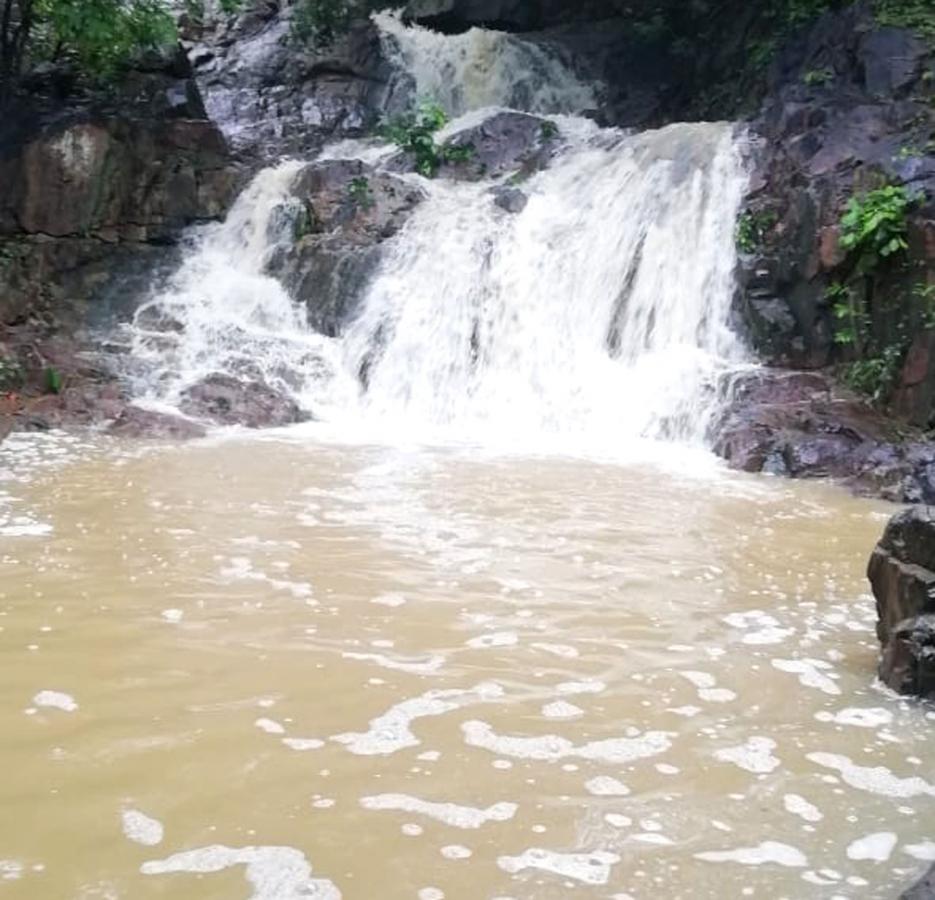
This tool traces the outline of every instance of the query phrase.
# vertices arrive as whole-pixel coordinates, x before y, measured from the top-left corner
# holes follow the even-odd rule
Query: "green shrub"
[[[841,248],[859,254],[858,268],[865,273],[876,267],[880,262],[903,252],[908,248],[907,238],[907,212],[915,201],[902,186],[886,185],[875,190],[851,198],[841,221]]]
[[[473,146],[466,145],[443,148],[436,143],[435,134],[449,122],[448,116],[442,107],[435,103],[422,102],[415,113],[394,120],[384,125],[381,131],[383,136],[414,157],[416,171],[428,178],[434,177],[444,162],[463,162],[471,158],[474,152]]]
[[[891,393],[897,382],[905,355],[905,348],[894,344],[886,347],[880,355],[848,363],[843,370],[843,381],[854,390],[869,397],[875,402],[882,402]]]
[[[912,30],[929,43],[935,44],[935,6],[931,0],[876,0],[875,7],[875,16],[878,23],[885,26],[907,28]]]
[[[364,209],[370,209],[374,204],[374,197],[368,179],[362,176],[357,176],[350,181],[348,188],[348,193],[355,204]]]
[[[746,211],[738,219],[735,235],[737,247],[744,253],[753,253],[763,245],[770,229],[776,224],[777,216],[773,211],[762,211],[754,212]]]

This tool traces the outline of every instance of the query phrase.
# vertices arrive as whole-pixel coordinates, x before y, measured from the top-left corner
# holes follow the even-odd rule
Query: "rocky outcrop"
[[[354,160],[329,160],[311,164],[299,173],[293,185],[294,202],[282,208],[279,226],[288,235],[268,264],[269,272],[280,280],[297,300],[306,305],[310,325],[322,333],[334,336],[351,316],[382,256],[384,242],[397,233],[424,196],[422,190],[398,176]]]
[[[905,440],[892,420],[837,385],[826,375],[818,372],[788,372],[766,369],[736,377],[726,389],[728,398],[723,413],[712,429],[713,449],[735,469],[798,478],[832,478],[849,485],[855,492],[907,503],[935,503],[935,446],[921,439]]]
[[[882,646],[882,656],[879,669],[880,680],[898,692],[935,700],[935,507],[913,507],[895,516],[888,525],[870,560],[868,574],[876,600],[878,616],[877,634]]]
[[[927,311],[918,298],[919,286],[935,282],[935,156],[924,149],[935,124],[930,98],[935,59],[929,46],[909,30],[877,26],[870,4],[858,3],[823,18],[783,50],[772,67],[763,112],[753,123],[755,169],[746,213],[747,235],[742,262],[743,312],[753,344],[767,360],[786,366],[817,368],[850,358],[848,349],[835,342],[835,321],[828,289],[834,282],[852,282],[869,317],[867,341],[881,347],[895,344],[923,329]],[[909,252],[894,264],[882,265],[863,278],[854,278],[854,262],[840,246],[839,223],[847,198],[886,182],[902,184],[919,199],[909,219]],[[928,341],[920,338],[907,361],[899,407],[917,424],[926,426],[933,412],[931,386],[935,372],[929,364]]]
[[[208,376],[183,391],[179,408],[186,415],[220,425],[240,425],[250,428],[278,427],[303,421],[309,419],[294,400],[261,381],[241,380],[222,373],[217,373]]]
[[[900,895],[899,900],[935,900],[935,865],[933,865],[926,875],[915,885]]]
[[[387,112],[399,112],[410,99],[398,73],[385,59],[377,29],[364,17],[329,46],[316,49],[292,38],[292,7],[276,2],[249,2],[243,15],[209,20],[205,25],[183,20],[185,41],[210,118],[219,125],[235,150],[257,163],[290,155],[309,157],[329,141],[343,137],[356,137],[370,132]]]
[[[174,244],[186,226],[223,217],[242,179],[218,128],[208,120],[185,55],[152,60],[127,74],[114,93],[102,95],[79,91],[61,98],[38,75],[27,82],[29,90],[4,110],[4,127],[0,133],[0,300],[0,355],[23,373],[15,391],[8,392],[3,412],[16,428],[45,428],[70,424],[102,424],[120,415],[128,400],[107,363],[107,348],[95,334],[130,314],[153,280],[176,263]]]

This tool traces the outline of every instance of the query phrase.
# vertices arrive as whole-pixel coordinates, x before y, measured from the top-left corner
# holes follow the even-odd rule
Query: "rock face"
[[[854,262],[840,246],[839,223],[847,198],[887,182],[901,184],[921,198],[909,217],[909,249],[904,264],[882,265],[854,286],[869,315],[869,338],[880,347],[900,342],[899,322],[907,322],[910,336],[924,329],[924,306],[917,298],[918,286],[935,281],[935,157],[921,149],[935,122],[930,102],[933,53],[926,43],[906,29],[879,27],[868,4],[858,3],[824,17],[781,52],[771,70],[766,102],[752,129],[760,141],[753,152],[756,161],[746,213],[755,231],[742,260],[743,314],[753,343],[768,361],[781,365],[815,369],[849,358],[849,351],[834,343],[835,322],[828,288],[836,282],[854,282]],[[932,415],[934,373],[927,334],[915,342],[897,388],[897,405],[915,424],[927,426]]]
[[[221,425],[242,425],[249,428],[277,427],[297,423],[308,418],[293,400],[260,381],[243,381],[225,374],[217,373],[206,377],[183,392],[179,408],[187,415]]]
[[[846,483],[858,493],[883,497],[897,502],[935,503],[935,446],[925,442],[901,440],[893,422],[861,400],[835,386],[828,376],[817,372],[788,372],[767,369],[736,378],[728,388],[729,400],[719,421],[714,424],[712,435],[714,450],[735,469],[799,478],[830,477]]]
[[[877,634],[882,646],[879,674],[884,683],[901,693],[935,700],[935,507],[914,507],[892,518],[870,559],[868,574],[876,600],[878,615]]]
[[[369,279],[380,262],[384,242],[397,233],[424,197],[422,190],[397,176],[353,160],[328,160],[309,165],[298,175],[293,188],[295,202],[284,208],[281,226],[293,232],[294,240],[281,245],[269,263],[269,272],[283,282],[293,297],[306,305],[310,325],[322,333],[334,336],[353,314]]]
[[[935,900],[935,866],[934,864],[927,874],[915,885],[900,896],[900,900]]]
[[[236,17],[221,17],[202,26],[189,22],[184,30],[190,55],[208,113],[238,152],[262,162],[288,155],[309,156],[331,140],[364,135],[378,123],[386,112],[399,112],[410,99],[398,73],[386,62],[376,28],[364,18],[339,37],[332,46],[315,51],[291,39],[293,9],[284,3],[246,3],[246,13]]]

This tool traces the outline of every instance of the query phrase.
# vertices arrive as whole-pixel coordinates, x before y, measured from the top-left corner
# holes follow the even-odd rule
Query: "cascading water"
[[[259,379],[288,392],[321,419],[363,423],[388,436],[419,433],[477,440],[574,438],[576,444],[606,451],[625,439],[645,437],[700,443],[717,408],[717,376],[744,359],[743,347],[729,326],[735,264],[734,227],[746,180],[734,128],[728,124],[677,125],[633,136],[600,128],[584,118],[553,114],[562,147],[549,167],[521,184],[529,203],[514,215],[495,204],[490,182],[418,181],[428,194],[401,232],[386,244],[383,260],[359,306],[360,312],[336,340],[312,332],[302,310],[264,269],[276,246],[291,239],[288,189],[301,164],[287,163],[259,174],[224,222],[201,235],[169,289],[141,309],[134,330],[134,352],[152,368],[146,391],[150,400],[174,405],[187,385],[217,370]],[[381,16],[381,25],[423,93],[435,93],[458,112],[480,103],[517,101],[510,85],[525,83],[526,107],[552,113],[589,106],[594,94],[539,46],[526,51],[516,39],[480,31],[448,38]]]
[[[406,27],[395,13],[382,13],[373,17],[380,28],[385,54],[411,78],[417,98],[429,98],[442,105],[451,115],[458,116],[470,111],[493,106],[509,107],[535,113],[577,113],[597,107],[597,92],[592,85],[584,83],[552,53],[544,47],[497,31],[473,28],[459,35],[447,36],[416,25]]]

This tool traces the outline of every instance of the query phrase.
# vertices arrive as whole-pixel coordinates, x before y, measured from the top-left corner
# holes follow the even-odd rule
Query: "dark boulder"
[[[933,865],[920,881],[916,883],[913,887],[901,894],[899,900],[935,900],[935,865]]]
[[[268,264],[269,273],[281,281],[294,298],[306,305],[310,326],[325,334],[334,336],[353,314],[382,258],[384,243],[399,231],[425,196],[423,191],[400,177],[353,160],[329,160],[310,164],[298,176],[293,186],[294,201],[285,206],[280,227],[284,236]]]
[[[555,150],[558,136],[557,128],[549,121],[533,115],[508,111],[496,113],[478,125],[459,132],[442,145],[446,151],[462,151],[465,158],[444,163],[440,170],[440,176],[463,180],[475,180],[500,177],[509,174],[527,176],[547,166]]]
[[[217,373],[208,376],[183,391],[179,408],[185,415],[223,425],[240,425],[251,428],[279,427],[307,420],[308,416],[292,399],[261,381],[242,381],[225,374]]]
[[[490,191],[494,198],[494,202],[498,207],[511,214],[517,214],[523,211],[528,203],[529,197],[521,190],[515,187],[499,186]]]
[[[197,423],[179,416],[162,413],[133,406],[128,406],[122,411],[108,428],[108,433],[122,438],[190,439],[202,437],[206,434],[205,428]]]
[[[883,650],[878,674],[883,682],[900,693],[935,699],[935,507],[919,506],[902,512],[891,519],[869,562],[868,575],[875,596],[878,616],[877,633]]]

